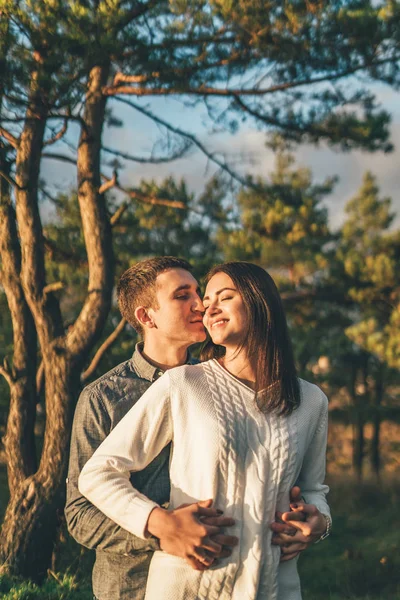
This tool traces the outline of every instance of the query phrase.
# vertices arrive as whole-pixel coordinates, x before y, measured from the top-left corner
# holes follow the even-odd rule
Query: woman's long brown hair
[[[245,350],[248,357],[255,366],[256,376],[256,402],[261,411],[268,412],[275,409],[281,414],[289,414],[300,405],[300,389],[288,327],[281,297],[272,278],[263,268],[248,262],[232,261],[213,267],[206,276],[207,283],[216,273],[226,273],[232,280],[244,303],[248,322],[248,330],[245,341],[238,351]],[[201,352],[201,360],[208,360],[212,358],[221,358],[225,353],[225,347],[215,345],[210,338],[205,344]]]

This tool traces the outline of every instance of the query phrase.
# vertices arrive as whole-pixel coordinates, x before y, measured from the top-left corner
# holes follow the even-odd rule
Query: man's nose
[[[203,313],[205,312],[205,308],[204,307],[203,302],[200,296],[197,296],[194,301],[193,306],[192,308],[197,311],[199,311]]]

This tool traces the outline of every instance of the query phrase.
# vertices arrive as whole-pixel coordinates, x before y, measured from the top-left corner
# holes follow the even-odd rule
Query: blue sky
[[[312,169],[315,182],[321,181],[328,176],[339,175],[339,181],[334,191],[326,200],[332,227],[338,227],[343,220],[345,203],[357,192],[366,169],[376,174],[382,195],[391,196],[393,201],[393,209],[397,214],[396,225],[400,225],[400,175],[399,171],[400,153],[400,110],[399,93],[383,86],[376,86],[375,91],[382,105],[392,114],[391,138],[396,150],[389,154],[354,151],[348,154],[331,149],[322,144],[318,148],[306,145],[299,146],[296,152],[297,164]],[[183,106],[181,102],[171,99],[159,98],[147,102],[146,106],[176,126],[196,134],[208,148],[224,153],[240,174],[249,173],[265,177],[273,169],[274,159],[273,153],[265,147],[265,134],[259,131],[248,122],[235,134],[222,133],[210,134],[207,127],[207,117],[202,103],[190,108]],[[205,182],[215,172],[215,167],[200,151],[192,150],[187,157],[169,164],[152,165],[127,162],[125,167],[120,173],[121,184],[126,186],[138,184],[140,180],[153,178],[159,181],[170,174],[177,178],[184,177],[190,190],[200,193]],[[160,131],[146,118],[129,107],[114,102],[113,113],[124,121],[123,127],[105,130],[104,144],[136,155],[150,156],[154,142],[160,137]],[[48,160],[42,162],[42,177],[53,187],[65,191],[73,187],[75,183],[74,169],[66,164]],[[75,142],[77,130],[71,127],[68,140]],[[66,145],[60,144],[56,151],[66,152]],[[105,159],[110,160],[110,156],[106,154]]]

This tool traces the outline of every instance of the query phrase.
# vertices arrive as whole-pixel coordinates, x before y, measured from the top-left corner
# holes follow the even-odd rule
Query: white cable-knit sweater
[[[218,566],[203,572],[193,570],[180,558],[156,551],[151,563],[145,600],[301,600],[300,584],[295,560],[279,563],[280,548],[272,545],[270,525],[277,510],[289,510],[289,490],[297,482],[307,502],[314,504],[325,514],[330,514],[325,498],[328,488],[324,485],[327,426],[327,398],[318,387],[301,379],[301,405],[289,416],[279,416],[274,412],[266,415],[260,412],[255,404],[253,391],[228,373],[215,359],[195,366],[183,366],[168,371],[154,383],[109,435],[83,469],[79,481],[79,490],[105,514],[134,535],[144,538],[148,516],[156,504],[131,487],[129,473],[146,467],[172,439],[173,445],[170,467],[171,489],[170,508],[213,497],[215,505],[237,521],[228,532],[238,536],[240,542],[229,559],[220,560]]]

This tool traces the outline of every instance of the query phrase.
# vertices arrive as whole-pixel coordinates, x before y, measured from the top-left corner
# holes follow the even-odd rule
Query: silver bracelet
[[[315,543],[317,544],[325,539],[330,535],[332,527],[332,520],[330,516],[323,513],[321,513],[324,517],[326,521],[326,529],[325,531]]]

